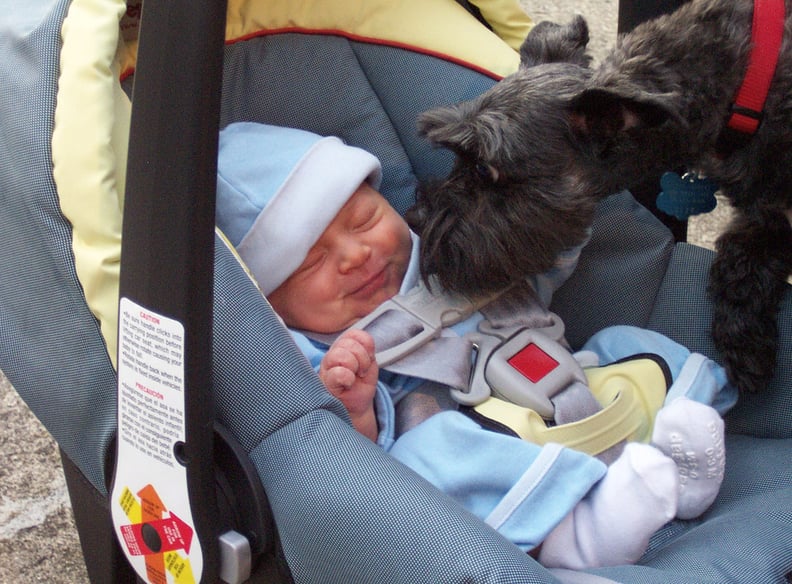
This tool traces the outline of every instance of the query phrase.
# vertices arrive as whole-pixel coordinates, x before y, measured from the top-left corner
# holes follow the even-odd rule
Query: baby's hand
[[[331,394],[339,399],[347,409],[354,426],[357,430],[371,439],[376,440],[377,434],[376,417],[374,411],[373,403],[378,376],[378,366],[375,360],[374,342],[371,335],[361,330],[354,329],[343,332],[330,347],[320,363],[319,376]]]

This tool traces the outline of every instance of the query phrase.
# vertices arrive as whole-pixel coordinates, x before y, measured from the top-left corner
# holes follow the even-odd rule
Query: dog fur
[[[789,0],[783,45],[760,127],[749,140],[734,142],[723,130],[750,56],[753,0],[692,0],[673,13],[644,23],[625,36],[595,70],[588,69],[586,22],[579,16],[566,26],[540,22],[522,45],[520,69],[474,100],[425,112],[419,120],[419,131],[427,140],[456,152],[456,164],[447,179],[419,187],[417,204],[407,216],[423,240],[421,267],[423,274],[436,273],[443,286],[470,294],[488,292],[549,268],[560,251],[583,242],[599,199],[669,169],[693,169],[717,181],[735,209],[735,218],[719,239],[708,286],[714,305],[712,336],[730,378],[742,391],[759,391],[774,374],[777,339],[776,313],[792,268],[792,22]]]

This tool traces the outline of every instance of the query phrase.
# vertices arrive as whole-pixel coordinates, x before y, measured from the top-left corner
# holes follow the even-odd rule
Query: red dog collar
[[[752,27],[753,46],[750,54],[748,67],[742,84],[732,106],[732,112],[727,123],[729,128],[745,134],[753,134],[759,126],[763,113],[764,105],[775,70],[781,46],[785,21],[785,11],[784,0],[755,0]]]

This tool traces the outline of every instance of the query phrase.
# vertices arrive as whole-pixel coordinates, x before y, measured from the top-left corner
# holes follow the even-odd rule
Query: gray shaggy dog
[[[645,23],[625,35],[597,69],[591,70],[585,52],[589,30],[580,16],[565,26],[540,22],[523,42],[520,69],[474,100],[425,112],[419,120],[419,132],[436,145],[451,149],[457,155],[454,167],[447,179],[419,187],[417,204],[407,216],[424,241],[420,266],[424,275],[435,273],[446,288],[473,294],[489,292],[551,267],[558,252],[583,242],[599,199],[665,170],[686,168],[715,179],[736,210],[736,217],[717,243],[718,253],[711,269],[709,289],[714,305],[712,336],[731,380],[743,391],[759,391],[774,374],[777,339],[777,312],[792,265],[792,19],[787,15],[780,55],[758,130],[747,139],[724,129],[749,61],[754,0],[692,0],[673,13]]]

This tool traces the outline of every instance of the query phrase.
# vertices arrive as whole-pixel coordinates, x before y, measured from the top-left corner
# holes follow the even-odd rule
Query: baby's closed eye
[[[382,215],[377,208],[371,208],[355,215],[350,223],[351,231],[356,232],[364,231],[370,229],[376,225]]]
[[[324,250],[317,249],[310,252],[309,253],[299,268],[295,272],[296,275],[298,273],[303,274],[308,273],[317,269],[321,266],[326,256],[326,254]]]

